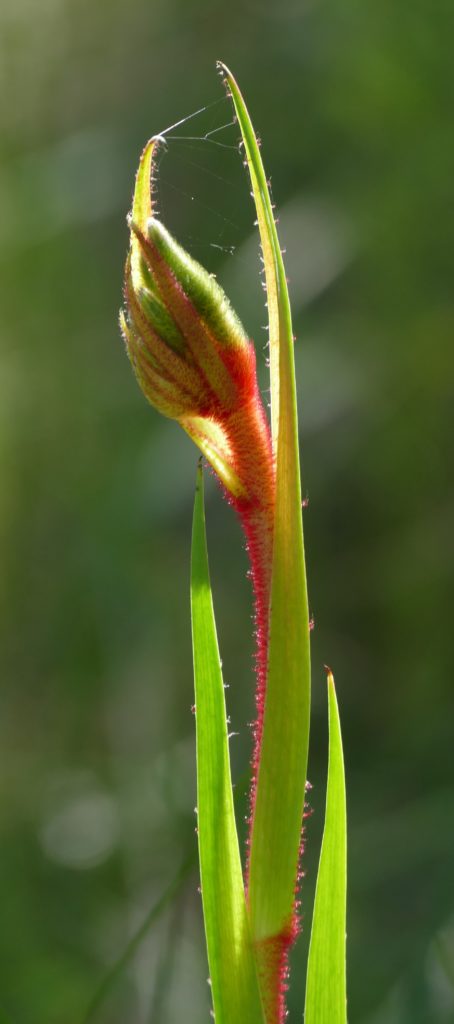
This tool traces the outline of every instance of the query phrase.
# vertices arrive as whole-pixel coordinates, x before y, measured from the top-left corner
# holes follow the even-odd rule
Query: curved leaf
[[[251,838],[249,885],[249,903],[254,940],[260,942],[288,932],[292,925],[304,803],[309,733],[310,697],[310,657],[309,620],[301,510],[301,493],[292,323],[286,277],[267,183],[260,152],[252,124],[239,88],[232,74],[224,65],[220,65],[231,93],[242,135],[254,196],[265,268],[269,324],[272,425],[277,477],[272,574],[269,655],[264,724]]]

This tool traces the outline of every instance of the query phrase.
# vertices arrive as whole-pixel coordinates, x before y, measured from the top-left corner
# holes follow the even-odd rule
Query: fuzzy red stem
[[[256,665],[257,682],[256,691],[256,718],[253,729],[253,746],[249,825],[247,845],[246,886],[248,881],[250,844],[255,807],[257,781],[261,752],[267,683],[274,511],[275,501],[275,468],[270,431],[256,384],[245,402],[237,412],[223,418],[223,426],[235,456],[235,468],[239,477],[246,486],[247,497],[241,498],[229,495],[229,500],[237,511],[245,536],[251,571],[255,603]],[[257,959],[267,1024],[283,1024],[285,1017],[285,999],[289,949],[295,940],[298,930],[298,905],[296,891],[293,915],[281,933],[270,937],[257,945]]]
[[[275,487],[274,462],[270,432],[257,387],[256,385],[247,402],[234,413],[223,418],[223,425],[235,455],[235,468],[241,481],[245,484],[246,495],[242,497],[229,496],[229,500],[237,511],[245,536],[251,571],[255,603],[254,614],[255,621],[257,686],[256,691],[256,721],[254,725],[254,749],[252,761],[252,778],[250,803],[251,823],[254,809],[256,781],[260,754],[266,687],[268,647],[270,591],[271,580]]]

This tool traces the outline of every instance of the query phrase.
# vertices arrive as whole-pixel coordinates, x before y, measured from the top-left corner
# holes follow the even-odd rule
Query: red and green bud
[[[268,426],[257,387],[255,351],[223,290],[214,278],[177,243],[152,212],[152,162],[157,140],[152,139],[144,149],[138,170],[132,210],[129,218],[130,248],[126,265],[124,296],[125,307],[121,314],[121,326],[129,357],[140,385],[147,399],[163,414],[179,421],[213,466],[233,500],[253,502],[259,488],[263,489],[257,463],[265,460],[268,498],[274,489],[274,475]]]

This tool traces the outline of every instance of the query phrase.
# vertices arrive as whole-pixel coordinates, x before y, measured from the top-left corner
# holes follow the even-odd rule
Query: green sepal
[[[164,341],[173,349],[181,354],[185,353],[185,341],[182,335],[167,309],[158,296],[147,288],[143,287],[138,292],[138,300],[147,319],[152,327],[160,337]]]
[[[227,346],[244,346],[247,342],[246,334],[224,291],[213,276],[179,244],[156,218],[152,218],[148,222],[145,234],[155,247],[173,273],[179,284],[194,306],[197,313],[205,322],[217,340]],[[159,273],[159,266],[156,266],[156,273]]]

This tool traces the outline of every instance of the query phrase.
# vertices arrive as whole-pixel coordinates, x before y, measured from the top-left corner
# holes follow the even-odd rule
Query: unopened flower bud
[[[255,372],[254,350],[222,289],[211,275],[180,246],[158,220],[149,217],[143,230],[131,219],[132,243],[140,246],[139,273],[134,274],[132,261],[127,265],[125,290],[126,312],[124,317],[126,339],[139,380],[149,400],[163,412],[180,420],[183,414],[219,416],[224,412],[233,410],[244,401],[244,390],[249,384],[248,377]],[[159,381],[149,374],[150,361],[157,374],[161,373],[168,383],[172,383],[174,404],[163,408]]]
[[[120,316],[121,327],[129,356],[139,383],[147,399],[164,415],[178,420],[211,463],[242,516],[250,516],[266,506],[266,519],[270,522],[269,510],[274,500],[274,469],[269,430],[258,389],[254,348],[222,289],[215,279],[177,243],[154,215],[152,200],[153,157],[158,140],[152,138],[143,151],[137,174],[132,209],[129,219],[130,247],[126,263],[124,295],[125,307]]]
[[[177,243],[153,214],[151,185],[152,159],[157,142],[152,139],[144,149],[137,174],[132,210],[129,218],[130,245],[125,274],[125,307],[120,316],[121,327],[129,356],[139,383],[146,397],[163,414],[179,421],[211,462],[225,485],[234,497],[246,496],[248,488],[239,464],[233,434],[245,417],[263,434],[267,429],[257,387],[254,348],[222,289],[215,279]]]

